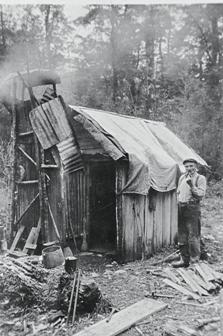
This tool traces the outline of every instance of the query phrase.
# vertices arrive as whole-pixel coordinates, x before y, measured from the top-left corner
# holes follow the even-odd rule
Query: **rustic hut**
[[[127,261],[149,256],[162,247],[172,244],[176,238],[177,224],[176,184],[184,157],[194,157],[201,165],[206,165],[205,161],[168,129],[164,123],[77,106],[67,106],[60,96],[32,106],[28,112],[20,112],[20,125],[15,132],[23,142],[17,146],[21,155],[27,159],[26,166],[17,158],[16,168],[20,168],[21,173],[14,187],[17,194],[16,209],[11,230],[15,233],[23,227],[28,231],[40,224],[42,243],[58,239],[62,242],[71,241],[80,241],[84,250],[104,252],[114,251],[122,260]],[[26,216],[31,203],[33,217]],[[33,141],[28,141],[29,137],[27,133],[33,133]],[[33,165],[37,168],[37,175],[33,176]],[[26,124],[22,123],[26,114]]]

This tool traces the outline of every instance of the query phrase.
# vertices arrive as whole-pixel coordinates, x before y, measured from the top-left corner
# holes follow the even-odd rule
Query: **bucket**
[[[62,265],[64,262],[64,256],[61,248],[59,245],[55,245],[53,246],[47,247],[43,249],[42,253],[43,261],[43,265],[47,268],[53,268]]]

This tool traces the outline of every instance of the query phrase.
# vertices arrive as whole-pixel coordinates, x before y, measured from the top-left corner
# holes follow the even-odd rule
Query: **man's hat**
[[[191,158],[187,158],[189,159],[185,159],[183,162],[183,164],[189,163],[193,163],[197,164],[198,163],[195,159]]]

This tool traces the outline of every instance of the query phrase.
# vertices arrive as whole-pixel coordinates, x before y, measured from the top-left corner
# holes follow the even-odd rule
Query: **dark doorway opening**
[[[116,248],[116,208],[115,185],[115,165],[111,162],[99,162],[97,163],[92,163],[90,169],[91,182],[90,189],[90,235],[89,244],[90,250],[101,252],[114,251]]]

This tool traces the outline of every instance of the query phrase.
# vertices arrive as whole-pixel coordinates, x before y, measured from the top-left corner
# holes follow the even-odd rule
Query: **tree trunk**
[[[6,41],[5,32],[5,28],[3,14],[3,7],[1,4],[0,9],[0,14],[1,28],[2,42],[3,52],[5,55],[6,47]]]
[[[46,5],[45,20],[45,32],[46,50],[47,58],[49,69],[52,69],[51,54],[51,40],[50,23],[50,19],[51,5]]]
[[[110,39],[111,45],[112,67],[112,73],[113,71],[112,80],[112,99],[114,103],[116,102],[118,87],[118,78],[117,59],[117,53],[116,36],[116,10],[115,6],[112,5],[111,15],[110,20],[111,18],[111,35]]]

